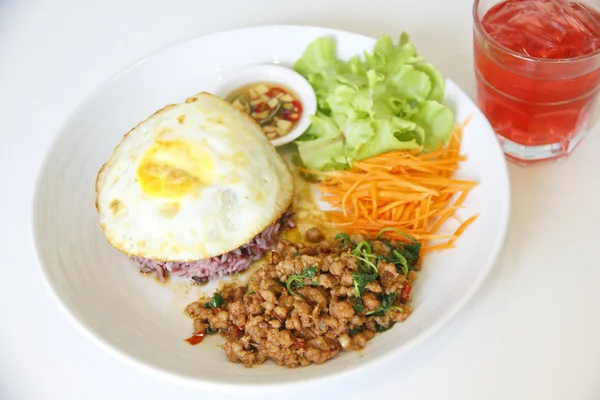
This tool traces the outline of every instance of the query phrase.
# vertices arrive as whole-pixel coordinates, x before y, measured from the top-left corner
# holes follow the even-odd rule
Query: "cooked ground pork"
[[[227,253],[207,259],[189,262],[166,262],[140,257],[131,257],[139,266],[141,273],[155,273],[162,283],[169,272],[180,277],[190,278],[199,283],[221,278],[225,275],[242,272],[248,268],[252,262],[262,258],[266,252],[274,247],[279,239],[280,232],[294,227],[293,216],[292,212],[286,212],[281,218],[260,233],[247,243]]]
[[[359,301],[355,297],[355,281],[360,274],[366,274],[364,262],[351,252],[365,239],[357,234],[346,241],[334,240],[322,240],[316,244],[308,246],[281,241],[273,253],[272,262],[262,267],[252,276],[248,285],[227,284],[211,299],[202,299],[187,306],[186,312],[194,321],[194,330],[196,337],[220,332],[227,340],[223,348],[230,361],[250,367],[270,359],[282,366],[293,367],[321,364],[334,357],[342,350],[360,350],[378,332],[387,331],[394,323],[403,321],[412,313],[410,291],[417,276],[416,272],[400,273],[395,264],[373,255],[376,264],[376,278],[363,284]],[[390,253],[389,242],[371,241],[371,249]],[[312,231],[311,235],[316,238],[318,233]],[[375,274],[373,269],[368,274]]]

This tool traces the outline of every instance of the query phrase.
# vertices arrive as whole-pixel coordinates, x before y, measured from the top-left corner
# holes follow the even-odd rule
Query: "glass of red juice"
[[[474,18],[474,49],[478,104],[492,125],[508,158],[518,163],[527,164],[564,157],[596,126],[600,88],[600,13],[593,4],[599,5],[600,1],[538,0],[475,0],[473,12]]]

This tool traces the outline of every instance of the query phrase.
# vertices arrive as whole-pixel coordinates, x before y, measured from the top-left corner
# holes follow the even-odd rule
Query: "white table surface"
[[[2,267],[0,281],[0,399],[199,399],[215,395],[157,380],[120,363],[94,346],[72,327],[44,289],[32,250],[30,238],[30,210],[35,178],[44,155],[59,127],[80,101],[110,75],[148,53],[183,39],[230,28],[261,24],[285,23],[321,25],[377,36],[383,31],[395,36],[406,29],[422,53],[473,97],[474,91],[471,39],[471,0],[330,0],[268,1],[198,0],[174,1],[157,0],[77,2],[58,1],[54,3],[0,1],[0,251]],[[600,132],[598,128],[567,161],[528,168],[509,165],[512,190],[512,217],[506,248],[487,282],[467,307],[443,330],[412,351],[346,380],[287,394],[286,398],[364,398],[368,395],[409,399],[600,399],[600,245],[598,239],[600,183]],[[220,399],[240,399],[240,395],[218,395]]]

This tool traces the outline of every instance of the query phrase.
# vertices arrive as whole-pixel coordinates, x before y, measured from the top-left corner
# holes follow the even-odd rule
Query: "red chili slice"
[[[303,341],[296,341],[294,344],[295,348],[297,349],[301,349],[305,347],[305,342]]]
[[[290,113],[286,119],[289,121],[295,122],[299,120],[300,116],[301,115],[297,112],[293,112],[295,113]]]
[[[406,283],[402,290],[402,292],[400,298],[403,302],[409,301],[410,299],[410,294],[412,289],[412,285],[410,283]]]
[[[270,97],[274,97],[281,93],[286,94],[284,93],[288,93],[283,89],[278,87],[274,87],[270,89],[269,90],[266,94],[266,95]]]
[[[302,104],[297,100],[293,100],[292,103],[296,108],[298,113],[302,113],[303,109]]]
[[[258,113],[268,110],[269,108],[267,104],[268,103],[262,102],[258,104],[257,104],[254,109],[253,112]]]
[[[185,339],[189,344],[194,345],[201,343],[205,336],[205,334],[203,333],[196,333],[190,337],[186,339]]]

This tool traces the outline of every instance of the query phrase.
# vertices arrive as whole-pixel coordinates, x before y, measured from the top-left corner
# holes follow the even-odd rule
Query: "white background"
[[[44,289],[33,254],[30,236],[30,208],[35,179],[44,154],[61,124],[80,101],[109,76],[148,53],[181,40],[224,29],[261,24],[286,23],[321,25],[376,36],[383,32],[396,36],[406,29],[422,54],[473,97],[471,0],[271,0],[265,1],[199,0],[177,1],[158,0],[77,2],[0,2],[0,399],[153,399],[252,398],[243,393],[234,396],[201,392],[158,381],[114,360],[92,345],[70,325]],[[600,129],[596,130],[567,161],[532,167],[509,166],[512,191],[512,218],[507,242],[498,264],[478,294],[448,327],[409,353],[358,373],[349,379],[284,395],[288,398],[364,398],[371,395],[386,398],[425,399],[600,399],[600,237],[597,227],[600,223]]]

